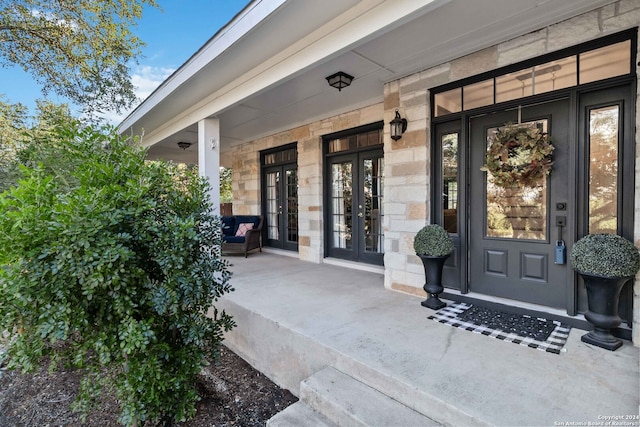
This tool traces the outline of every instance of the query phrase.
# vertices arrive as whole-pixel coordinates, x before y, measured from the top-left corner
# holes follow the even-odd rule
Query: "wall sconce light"
[[[390,121],[390,128],[391,138],[395,141],[399,140],[402,136],[402,134],[406,131],[407,127],[407,120],[401,117],[397,109],[396,110],[394,119]]]
[[[346,87],[350,85],[354,77],[352,76],[340,71],[330,76],[326,77],[327,82],[328,81],[329,85],[341,91],[341,89]]]
[[[191,143],[187,142],[179,141],[181,142],[177,142],[178,147],[184,150],[185,150],[191,146]]]

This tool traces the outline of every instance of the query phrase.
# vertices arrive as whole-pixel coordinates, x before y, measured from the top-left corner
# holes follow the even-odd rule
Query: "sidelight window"
[[[617,233],[618,225],[618,208],[617,204],[618,196],[618,150],[620,134],[619,129],[619,123],[620,109],[618,105],[592,109],[589,114],[589,188],[588,192],[589,214],[589,233]]]

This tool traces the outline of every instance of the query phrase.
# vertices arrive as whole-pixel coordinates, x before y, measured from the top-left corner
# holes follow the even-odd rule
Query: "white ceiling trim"
[[[150,146],[203,119],[217,114],[251,96],[265,90],[315,64],[323,62],[344,52],[357,44],[363,43],[372,37],[401,25],[404,19],[418,15],[448,2],[450,0],[404,0],[400,1],[366,0],[361,2],[355,7],[335,18],[264,63],[234,80],[196,104],[191,108],[167,120],[164,126],[152,130],[144,139],[144,146]],[[121,129],[135,125],[134,119],[122,124]]]

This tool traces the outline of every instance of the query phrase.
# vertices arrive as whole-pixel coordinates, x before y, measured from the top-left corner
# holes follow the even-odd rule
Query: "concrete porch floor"
[[[330,265],[309,263],[292,258],[264,252],[251,254],[247,257],[227,257],[231,264],[233,292],[215,304],[234,316],[238,326],[225,337],[225,344],[279,385],[299,396],[301,381],[327,367],[332,367],[385,394],[395,400],[443,425],[502,425],[506,426],[571,425],[607,425],[604,417],[638,415],[640,400],[639,349],[626,340],[618,351],[611,352],[582,343],[579,337],[586,332],[573,328],[565,347],[566,351],[558,355],[506,342],[442,324],[426,318],[434,312],[421,306],[419,298],[384,289],[382,275]],[[620,418],[618,422],[631,422],[637,426],[639,421]]]

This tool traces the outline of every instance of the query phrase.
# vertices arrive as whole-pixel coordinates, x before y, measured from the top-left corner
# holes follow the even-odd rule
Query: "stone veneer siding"
[[[257,214],[261,212],[260,175],[260,151],[285,145],[297,141],[298,161],[298,195],[299,259],[319,263],[324,257],[323,179],[322,136],[336,132],[380,121],[383,117],[384,105],[380,103],[367,107],[342,114],[249,142],[233,147],[222,154],[221,165],[233,168],[233,214]]]
[[[408,121],[408,128],[402,139],[393,143],[385,143],[385,287],[423,296],[424,274],[420,260],[413,251],[412,240],[416,232],[426,223],[430,223],[429,152],[430,116],[429,89],[504,66],[542,55],[640,25],[640,3],[636,0],[621,0],[562,22],[505,42],[389,83],[384,86],[384,118],[386,123],[392,119],[397,108]],[[636,246],[640,246],[640,94],[636,95],[636,158],[634,238]],[[634,288],[633,341],[636,346],[640,346],[640,274]]]

